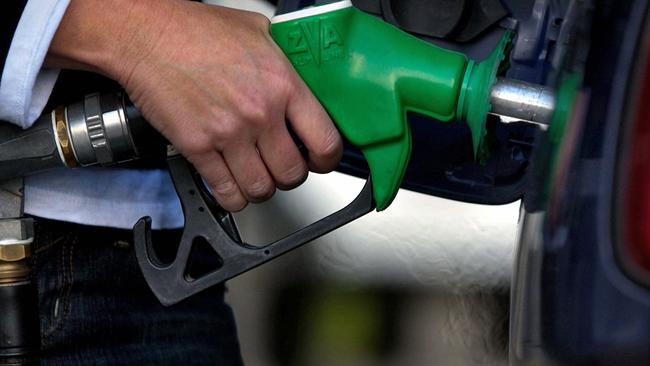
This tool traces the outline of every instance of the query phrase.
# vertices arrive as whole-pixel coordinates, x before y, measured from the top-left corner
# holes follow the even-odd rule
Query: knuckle
[[[239,136],[241,132],[241,122],[236,118],[232,116],[223,116],[214,125],[213,134],[216,141],[223,142],[231,141]]]
[[[321,139],[319,144],[315,153],[320,157],[329,160],[334,160],[339,158],[342,151],[342,142],[339,134],[337,130],[332,127],[326,134],[323,139]]]
[[[212,148],[212,147],[208,139],[204,138],[185,138],[181,137],[177,147],[182,154],[187,157],[198,156],[208,153]]]
[[[308,172],[306,165],[304,161],[293,165],[284,171],[279,177],[278,182],[282,189],[289,189],[294,188],[298,186],[304,182],[307,178]]]
[[[295,81],[294,81],[292,77],[286,77],[278,83],[278,88],[283,94],[289,98],[296,95],[301,93],[300,89],[300,85]]]
[[[266,72],[267,81],[265,79],[265,83],[270,86],[276,95],[280,96],[284,95],[285,96],[291,95],[299,89],[300,81],[299,77],[291,65],[280,51],[276,57],[272,57],[262,66]]]
[[[243,102],[239,104],[239,109],[242,116],[245,119],[252,122],[261,123],[267,122],[269,119],[269,115],[268,108],[260,101],[255,98],[249,97],[248,98],[244,98]]]
[[[269,27],[270,23],[269,19],[265,16],[259,13],[253,12],[251,12],[251,19],[254,24],[259,27],[265,30]]]
[[[277,83],[278,89],[289,95],[296,93],[302,92],[301,87],[301,82],[297,74],[291,65],[286,62],[282,60],[281,64],[277,67],[280,75],[280,79]]]
[[[246,188],[247,195],[249,196],[251,201],[257,202],[266,200],[270,198],[275,193],[275,188],[272,182],[268,179],[264,177],[259,177],[249,184]]]
[[[212,193],[223,208],[231,212],[238,212],[245,208],[248,202],[240,193],[238,187],[234,181],[234,180],[226,178],[222,181],[211,184]]]
[[[238,188],[234,180],[227,178],[213,183],[211,186],[215,194],[222,197],[232,197],[238,195]]]

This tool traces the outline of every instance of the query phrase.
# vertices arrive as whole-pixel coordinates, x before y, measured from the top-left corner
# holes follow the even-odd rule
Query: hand
[[[272,196],[276,188],[289,189],[301,184],[307,178],[307,169],[317,172],[326,172],[334,169],[342,154],[341,139],[330,118],[293,69],[269,34],[269,22],[264,16],[254,13],[178,0],[105,0],[73,0],[51,46],[47,65],[87,69],[103,73],[119,82],[150,123],[155,127],[193,164],[209,185],[217,201],[228,211],[242,210],[248,202],[260,202]],[[287,130],[288,122],[309,151],[309,162],[304,161]]]

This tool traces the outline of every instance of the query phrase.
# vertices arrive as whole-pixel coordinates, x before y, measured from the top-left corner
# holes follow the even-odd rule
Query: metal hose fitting
[[[0,244],[0,286],[15,283],[19,283],[28,280],[31,273],[31,268],[27,262],[31,255],[31,242],[24,241],[24,242],[17,241],[16,243],[10,244]]]
[[[0,366],[25,366],[38,364],[38,355],[40,344],[40,336],[38,303],[35,284],[32,278],[31,247],[34,238],[33,229],[33,222],[30,218],[0,220],[0,282]]]
[[[131,160],[138,156],[138,152],[133,140],[128,124],[122,95],[117,93],[102,95],[95,93],[86,96],[83,102],[71,104],[66,108],[65,117],[71,147],[77,162],[82,166],[100,165],[105,166]]]

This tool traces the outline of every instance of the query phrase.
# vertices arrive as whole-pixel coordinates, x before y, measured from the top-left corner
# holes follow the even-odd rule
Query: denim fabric
[[[136,262],[130,231],[87,226],[41,219],[37,219],[34,260],[38,289],[42,343],[41,365],[139,365],[242,365],[233,314],[230,308],[224,301],[224,286],[216,286],[172,307],[163,307],[149,290]],[[179,231],[156,231],[154,240],[165,240],[172,249],[179,238]]]

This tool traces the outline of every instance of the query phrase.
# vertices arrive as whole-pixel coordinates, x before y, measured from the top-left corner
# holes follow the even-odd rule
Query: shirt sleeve
[[[46,104],[58,76],[59,70],[43,68],[43,63],[53,37],[64,14],[70,0],[28,0],[17,23],[5,58],[0,81],[0,120],[8,121],[24,128],[30,127],[39,116]],[[20,10],[14,10],[14,14]]]

